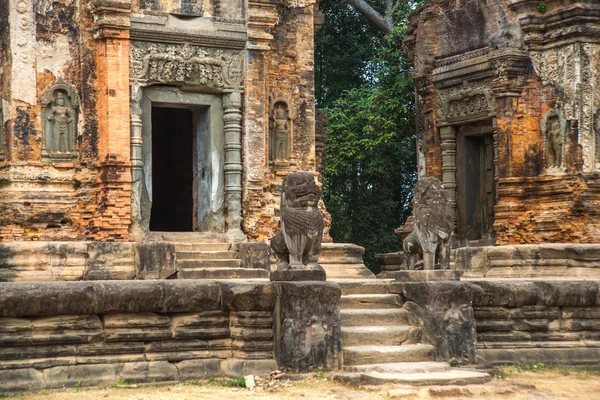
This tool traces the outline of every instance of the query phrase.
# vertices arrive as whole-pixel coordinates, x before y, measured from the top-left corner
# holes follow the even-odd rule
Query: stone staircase
[[[373,384],[380,384],[389,382],[416,385],[477,384],[485,382],[490,379],[489,374],[471,370],[452,368],[446,362],[435,362],[435,347],[421,342],[422,330],[412,313],[402,307],[403,301],[402,296],[389,292],[390,279],[335,279],[342,289],[340,317],[344,352],[344,362],[346,373],[335,375],[334,379],[354,383],[363,382]]]
[[[174,244],[176,256],[176,279],[244,279],[269,278],[269,273],[265,269],[253,268],[245,268],[242,261],[239,257],[234,244],[229,243],[217,235],[212,234],[189,232],[152,232],[152,239],[164,241]]]

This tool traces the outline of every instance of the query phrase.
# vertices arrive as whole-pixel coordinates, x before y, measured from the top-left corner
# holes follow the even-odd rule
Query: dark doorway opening
[[[469,135],[470,131],[469,126],[464,126],[459,129],[457,137],[458,204],[459,214],[458,233],[464,245],[492,245],[494,238],[494,230],[493,226],[494,220],[495,192],[493,141],[491,133],[474,136]]]
[[[193,151],[194,147],[193,114],[191,110],[179,108],[152,107],[152,204],[150,220],[150,231],[175,231],[184,232],[193,230]]]

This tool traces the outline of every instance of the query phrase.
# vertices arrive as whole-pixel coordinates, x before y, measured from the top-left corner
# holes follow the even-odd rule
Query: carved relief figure
[[[543,119],[541,128],[545,144],[545,167],[548,169],[560,169],[563,165],[564,141],[566,130],[566,120],[561,110],[559,109],[552,109],[547,113]]]
[[[291,119],[289,107],[287,101],[279,99],[275,101],[271,112],[271,129],[269,145],[270,153],[269,159],[272,161],[285,161],[289,160],[290,135],[291,129]]]
[[[415,268],[417,264],[415,257],[423,256],[423,269],[428,270],[436,268],[445,269],[449,268],[450,258],[450,252],[449,241],[453,231],[453,221],[449,195],[439,180],[434,177],[427,177],[419,180],[414,189],[413,211],[415,220],[413,232],[408,235],[404,241],[404,250],[411,261],[408,268]]]
[[[321,247],[323,232],[323,217],[318,207],[318,203],[321,196],[321,190],[315,182],[313,175],[307,172],[294,172],[284,178],[281,199],[281,232],[274,236],[271,241],[271,248],[277,259],[278,269],[322,269],[318,263],[318,257]]]
[[[70,125],[73,121],[71,108],[66,106],[64,92],[56,90],[55,95],[55,99],[49,113],[47,118],[52,124],[52,148],[48,150],[51,152],[69,152],[72,150],[69,142],[69,133]]]
[[[41,100],[45,122],[44,130],[43,155],[48,157],[61,159],[74,157],[75,145],[76,123],[78,114],[79,100],[70,86],[62,82],[60,82],[50,87],[43,95]]]

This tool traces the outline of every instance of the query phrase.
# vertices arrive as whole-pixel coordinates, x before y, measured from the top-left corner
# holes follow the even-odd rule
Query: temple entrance
[[[150,231],[193,231],[193,214],[194,204],[193,197],[194,164],[193,155],[194,143],[193,114],[191,110],[183,108],[152,107],[152,176],[153,198],[150,219]]]
[[[457,133],[457,165],[458,191],[457,195],[458,211],[458,235],[464,245],[492,245],[494,238],[494,231],[493,227],[494,219],[495,191],[493,142],[491,125],[472,125],[458,126]]]
[[[224,121],[221,97],[215,94],[187,93],[171,87],[149,87],[144,89],[140,100],[141,112],[142,144],[140,157],[143,161],[142,172],[138,182],[140,182],[139,199],[142,230],[158,232],[221,232],[225,229],[224,212],[224,152]]]

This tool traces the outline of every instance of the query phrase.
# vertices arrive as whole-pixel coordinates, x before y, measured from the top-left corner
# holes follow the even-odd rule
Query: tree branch
[[[347,0],[345,1],[353,7],[386,34],[392,33],[393,28],[393,24],[375,10],[368,4],[363,0]]]

